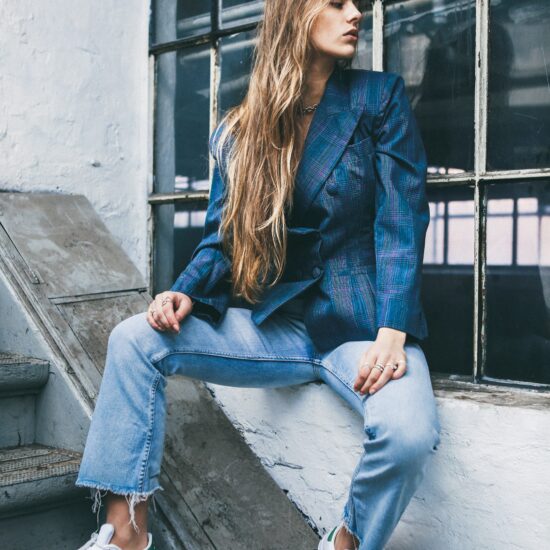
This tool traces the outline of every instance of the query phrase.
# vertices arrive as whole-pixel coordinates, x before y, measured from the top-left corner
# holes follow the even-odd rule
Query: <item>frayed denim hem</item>
[[[135,520],[135,506],[140,503],[145,501],[150,497],[152,497],[154,511],[156,511],[155,493],[159,490],[165,490],[160,485],[149,491],[145,492],[133,492],[126,490],[122,490],[93,482],[83,481],[78,481],[76,485],[82,487],[90,488],[92,504],[92,512],[96,514],[96,522],[99,529],[99,515],[103,497],[105,497],[108,492],[125,497],[128,504],[130,519],[129,523],[139,535],[140,531]]]
[[[344,525],[347,531],[354,536],[359,540],[361,545],[361,538],[356,529],[354,520],[349,510],[349,503],[346,503],[344,508],[340,519],[344,522]]]

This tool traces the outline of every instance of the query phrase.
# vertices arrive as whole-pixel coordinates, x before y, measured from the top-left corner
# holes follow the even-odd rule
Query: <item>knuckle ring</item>
[[[377,363],[374,368],[376,368],[382,372],[384,371],[384,366],[382,364],[378,363]]]
[[[163,306],[167,303],[172,302],[172,298],[168,296],[169,297],[165,297],[162,301],[162,306]]]

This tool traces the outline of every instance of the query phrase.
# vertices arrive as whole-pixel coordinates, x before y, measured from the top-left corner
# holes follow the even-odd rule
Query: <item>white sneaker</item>
[[[318,550],[335,550],[334,542],[336,538],[337,532],[345,525],[343,520],[341,520],[340,523],[322,537],[320,541],[318,546]]]
[[[116,545],[110,543],[114,533],[114,525],[105,522],[101,527],[98,533],[93,533],[89,541],[77,550],[123,550]],[[155,550],[152,543],[152,537],[151,533],[148,533],[148,543],[144,550]]]

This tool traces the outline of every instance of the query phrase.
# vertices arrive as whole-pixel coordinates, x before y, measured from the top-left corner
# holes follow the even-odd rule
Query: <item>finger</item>
[[[371,370],[371,371],[367,379],[363,385],[360,389],[360,393],[364,394],[367,393],[370,388],[378,379],[381,374],[381,372],[378,368],[374,366]],[[375,364],[379,363],[377,360]]]
[[[375,383],[370,387],[369,392],[371,395],[377,391],[381,388],[392,378],[393,370],[391,366],[394,363],[389,363],[384,366],[384,372],[382,372]]]
[[[394,371],[393,370],[392,379],[397,379],[402,377],[405,373],[407,369],[407,365],[406,360],[402,359],[399,359],[399,360],[395,362],[398,364],[398,368]]]
[[[148,309],[147,314],[147,320],[151,326],[155,329],[160,331],[164,331],[156,322],[153,317],[150,309]]]
[[[174,311],[173,298],[169,295],[165,295],[162,301],[162,310],[170,326],[170,328],[177,332],[179,329],[179,324],[175,316]]]
[[[358,371],[354,384],[354,390],[358,391],[360,387],[364,384],[368,377],[375,363],[376,355],[366,353],[362,359],[359,364]]]
[[[175,316],[178,322],[181,322],[185,318],[187,309],[189,304],[181,295],[176,295],[174,303],[177,307],[175,311]]]
[[[171,329],[170,324],[167,319],[164,313],[162,303],[162,299],[163,297],[161,293],[155,297],[155,306],[156,314],[154,314],[154,318],[157,323],[165,329],[169,330]]]

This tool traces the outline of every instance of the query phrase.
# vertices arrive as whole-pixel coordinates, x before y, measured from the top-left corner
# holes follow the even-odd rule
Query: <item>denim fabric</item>
[[[317,352],[303,322],[304,300],[297,298],[288,302],[259,326],[251,320],[251,309],[229,306],[221,323],[215,327],[203,319],[190,315],[183,320],[179,334],[155,331],[147,322],[145,314],[138,314],[117,325],[110,335],[106,366],[76,484],[92,488],[96,495],[103,489],[127,496],[133,514],[133,505],[158,490],[163,447],[166,409],[165,388],[169,376],[176,373],[209,382],[238,387],[277,387],[323,380],[364,419],[363,452],[352,477],[348,498],[341,515],[350,530],[361,541],[360,550],[382,550],[423,477],[429,459],[439,442],[440,425],[426,360],[419,343],[406,344],[407,371],[402,378],[390,381],[375,394],[362,396],[353,390],[359,359],[373,342],[368,340],[346,342],[327,352]]]

